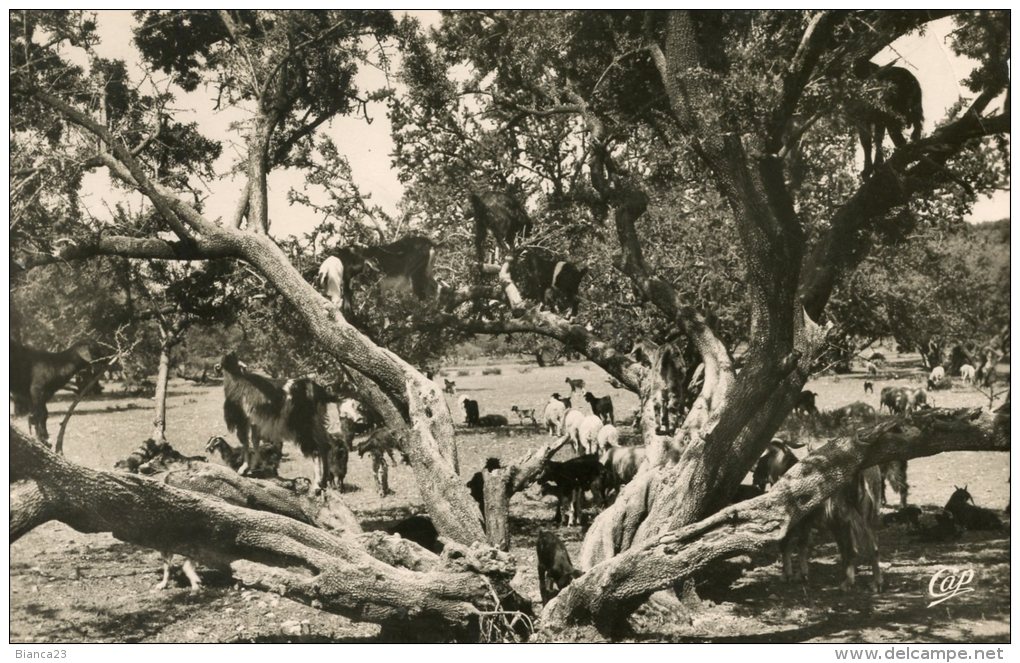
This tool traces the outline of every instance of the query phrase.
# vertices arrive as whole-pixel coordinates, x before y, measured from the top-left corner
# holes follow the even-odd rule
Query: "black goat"
[[[48,432],[46,423],[48,415],[46,404],[60,388],[64,387],[77,373],[89,367],[96,358],[96,349],[92,341],[82,340],[60,352],[47,352],[20,345],[12,340],[10,344],[10,397],[13,402],[15,416],[28,415],[29,428],[33,429],[39,441],[48,445]]]
[[[957,487],[945,506],[944,510],[953,514],[956,523],[969,530],[1002,530],[1002,523],[998,516],[990,510],[975,505],[973,499],[966,486],[962,488]]]
[[[604,423],[615,423],[612,400],[610,396],[596,397],[590,392],[586,392],[584,398],[590,405],[594,414],[600,417]]]
[[[469,426],[476,426],[480,425],[479,418],[479,407],[476,400],[470,399],[465,396],[461,396],[459,400],[465,413],[465,423]]]
[[[803,390],[799,395],[793,409],[804,414],[818,414],[818,409],[816,403],[816,393],[808,390]]]
[[[923,121],[922,91],[917,78],[906,69],[888,65],[882,67],[863,58],[854,63],[853,72],[857,78],[874,80],[881,88],[872,99],[857,108],[858,132],[864,152],[864,175],[868,176],[874,168],[883,163],[883,143],[887,131],[896,147],[902,147],[907,142],[903,135],[903,128],[911,127],[911,140],[918,140],[921,136]]]
[[[536,542],[537,563],[540,593],[543,604],[548,602],[571,583],[576,578],[583,574],[574,568],[569,555],[563,542],[554,534],[548,531],[539,531]]]
[[[238,471],[244,463],[244,449],[232,447],[222,436],[213,436],[208,441],[205,449],[207,453],[218,453],[225,464],[235,471]]]
[[[558,499],[555,519],[558,524],[566,511],[569,515],[567,525],[579,524],[583,516],[583,507],[584,491],[592,489],[593,485],[603,477],[604,469],[597,455],[585,455],[562,462],[546,460],[536,481],[543,485],[542,493],[546,495],[556,495]]]
[[[514,196],[508,193],[489,190],[470,193],[469,199],[474,219],[475,248],[477,261],[480,265],[485,262],[485,238],[491,234],[497,246],[497,260],[509,253],[520,239],[529,235],[532,229],[532,223],[522,203]]]
[[[439,539],[439,534],[430,518],[423,515],[413,515],[385,528],[386,533],[399,535],[406,540],[411,541],[436,554],[442,554],[444,547],[443,543]]]

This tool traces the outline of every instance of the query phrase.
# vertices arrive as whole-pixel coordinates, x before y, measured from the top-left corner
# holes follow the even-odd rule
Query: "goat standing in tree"
[[[883,142],[886,131],[897,148],[907,144],[902,132],[905,127],[911,127],[911,140],[917,141],[921,136],[923,121],[922,93],[920,85],[915,76],[906,69],[889,65],[881,66],[862,58],[854,64],[853,71],[856,78],[873,80],[881,86],[875,97],[858,108],[858,130],[864,153],[864,176],[870,175],[873,169],[883,163]]]
[[[95,359],[96,352],[92,342],[85,340],[76,343],[64,351],[55,353],[32,349],[11,341],[10,346],[11,373],[10,378],[10,397],[14,405],[15,416],[28,415],[29,426],[41,442],[48,445],[48,434],[46,423],[48,414],[46,404],[58,390],[67,384],[74,375],[90,366]]]
[[[476,259],[479,265],[485,263],[485,240],[487,235],[491,234],[497,246],[497,260],[510,253],[519,240],[532,232],[532,222],[524,207],[518,199],[507,193],[495,191],[484,191],[470,193],[470,201],[474,222]]]

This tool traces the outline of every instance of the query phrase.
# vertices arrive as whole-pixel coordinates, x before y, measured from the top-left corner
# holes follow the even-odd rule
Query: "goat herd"
[[[224,422],[241,444],[235,448],[221,435],[210,437],[205,451],[239,474],[269,480],[299,495],[330,486],[343,491],[350,452],[369,455],[379,495],[389,495],[388,465],[403,460],[403,439],[360,402],[351,386],[343,382],[324,386],[309,378],[278,380],[253,372],[231,352],[216,367],[223,375]],[[940,542],[958,540],[966,530],[998,530],[1003,526],[997,514],[976,505],[966,486],[955,490],[940,513],[926,514],[908,503],[907,462],[898,461],[865,469],[789,532],[782,545],[783,578],[807,577],[812,530],[830,530],[838,546],[844,587],[853,587],[857,557],[871,558],[874,588],[882,588],[877,529],[880,525],[908,527],[921,541]],[[585,501],[604,509],[637,473],[645,459],[645,447],[629,445],[617,422],[612,399],[585,390],[585,381],[566,378],[568,396],[552,393],[543,410],[511,406],[511,415],[571,445],[575,456],[566,460],[546,460],[536,479],[542,496],[556,496],[555,526],[586,526]],[[944,388],[948,379],[939,367],[928,378],[927,388],[886,387],[880,390],[879,410],[862,401],[829,411],[819,411],[813,391],[802,391],[792,415],[753,468],[751,483],[734,491],[733,502],[762,495],[799,461],[794,449],[814,451],[820,440],[853,426],[875,421],[885,408],[893,416],[932,406],[929,390]],[[91,358],[85,345],[40,358],[22,349],[16,354],[12,343],[12,402],[45,442],[46,400]],[[536,540],[541,597],[546,602],[578,576],[562,541],[551,531],[542,531]],[[148,440],[116,468],[145,475],[165,472],[170,463],[206,460],[177,454],[167,443]],[[443,549],[434,526],[425,516],[413,516],[387,529],[437,552]],[[284,441],[294,442],[304,456],[314,459],[314,478],[285,479],[278,476]],[[461,394],[458,399],[467,427],[508,427],[508,416],[480,413],[478,401]],[[886,483],[899,494],[899,509],[881,516]],[[466,484],[484,512],[483,477],[480,470]],[[184,569],[195,588],[200,583],[190,561]],[[965,382],[975,380],[974,369],[965,365],[960,372]],[[456,383],[444,380],[445,392],[456,395]],[[484,469],[499,468],[499,459],[488,458]],[[166,586],[170,555],[166,555],[162,587]],[[864,381],[865,394],[875,392],[872,379]],[[330,423],[326,410],[335,404],[337,415]]]

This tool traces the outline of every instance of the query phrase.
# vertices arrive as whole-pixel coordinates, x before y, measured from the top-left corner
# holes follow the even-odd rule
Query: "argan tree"
[[[476,270],[476,286],[456,292],[461,307],[436,311],[474,333],[538,333],[590,358],[641,398],[648,461],[615,503],[595,520],[581,548],[582,576],[544,609],[543,629],[585,622],[611,634],[651,593],[670,588],[720,558],[765,548],[865,465],[956,449],[996,449],[1008,446],[1009,413],[930,411],[831,443],[763,497],[728,508],[729,497],[785,418],[831,338],[845,333],[826,313],[831,297],[870,253],[886,226],[924,227],[929,202],[966,184],[974,192],[995,184],[1009,127],[1007,16],[994,12],[957,13],[954,48],[979,62],[965,83],[974,94],[928,134],[899,148],[865,179],[854,165],[854,114],[877,93],[852,75],[852,65],[946,14],[939,12],[450,12],[432,36],[383,12],[143,12],[137,14],[136,40],[149,70],[165,72],[184,90],[206,82],[244,118],[237,132],[245,147],[235,170],[244,175],[234,216],[220,221],[206,217],[183,181],[163,181],[150,154],[171,107],[164,94],[141,98],[125,113],[102,113],[101,68],[71,65],[64,49],[89,49],[93,26],[79,14],[11,12],[14,178],[61,169],[65,190],[86,170],[102,169],[121,186],[144,195],[158,212],[158,224],[113,233],[75,221],[60,204],[33,210],[34,228],[60,260],[119,255],[151,260],[234,260],[246,262],[292,305],[324,351],[347,367],[376,410],[411,429],[405,444],[426,508],[456,552],[439,559],[411,546],[401,555],[350,530],[328,532],[283,516],[258,515],[188,492],[75,467],[12,435],[12,533],[54,518],[86,531],[111,531],[124,540],[222,562],[243,558],[271,566],[303,566],[312,576],[273,575],[260,584],[351,617],[456,637],[492,610],[517,605],[507,588],[513,562],[485,545],[482,516],[462,485],[450,413],[436,385],[398,355],[363,334],[307,282],[269,233],[267,174],[292,165],[332,118],[362,108],[353,74],[384,42],[401,50],[406,93],[391,99],[399,165],[409,186],[407,209],[422,216],[421,228],[449,237],[470,236],[463,206],[468,186],[501,186],[541,203],[537,239],[586,250],[603,283],[634,309],[633,328],[686,342],[689,375],[701,374],[686,417],[673,436],[655,434],[652,396],[663,387],[657,373],[625,353],[626,334],[600,336],[612,312],[592,310],[600,325],[564,318],[522,300],[507,263]],[[123,519],[126,503],[142,499],[179,526],[152,531],[143,517]],[[548,448],[516,463],[507,474],[513,489],[526,486]],[[686,280],[723,263],[710,289]],[[503,309],[474,315],[479,290]],[[613,252],[589,250],[595,241],[616,246]],[[451,74],[457,64],[468,70],[468,81]],[[87,512],[71,495],[89,495]],[[468,264],[448,245],[453,263]]]

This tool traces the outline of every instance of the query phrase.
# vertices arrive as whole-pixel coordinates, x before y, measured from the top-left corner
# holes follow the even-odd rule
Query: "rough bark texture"
[[[485,514],[486,532],[490,545],[502,551],[509,551],[510,547],[509,512],[510,474],[507,470],[483,471],[483,488],[485,504]]]
[[[426,629],[440,639],[471,636],[479,611],[497,609],[494,596],[513,595],[506,585],[516,569],[508,557],[487,547],[464,548],[451,542],[450,553],[440,558],[419,548],[411,550],[423,572],[393,565],[394,557],[388,546],[375,545],[367,549],[357,534],[327,531],[285,516],[243,508],[223,501],[135,475],[95,471],[65,461],[11,427],[12,497],[11,541],[47,520],[58,520],[82,532],[109,532],[120,540],[163,551],[179,553],[218,567],[242,559],[281,569],[299,569],[266,573],[260,569],[260,578],[240,578],[305,603],[319,602],[322,609],[390,628]],[[407,556],[411,543],[398,544]]]

